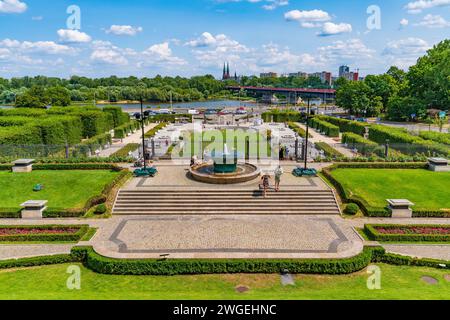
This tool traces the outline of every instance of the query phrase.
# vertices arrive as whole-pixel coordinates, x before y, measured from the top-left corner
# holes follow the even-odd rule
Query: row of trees
[[[392,67],[383,75],[368,75],[363,82],[350,82],[341,80],[341,84],[337,90],[336,104],[354,115],[367,116],[378,116],[384,113],[388,119],[403,121],[408,120],[425,119],[430,109],[448,111],[450,106],[450,40],[444,40],[426,53],[426,55],[418,59],[417,64],[413,66],[406,72],[396,67]]]
[[[0,78],[0,103],[14,104],[18,107],[43,107],[50,105],[66,106],[74,102],[91,102],[95,100],[114,102],[127,100],[136,101],[142,97],[145,101],[158,102],[167,102],[171,99],[176,102],[186,102],[212,98],[229,93],[224,91],[226,85],[237,83],[219,81],[210,75],[189,78],[173,77],[138,78],[134,77],[120,78],[114,76],[107,78],[92,79],[84,77],[73,76],[69,79],[52,78],[43,76],[6,79]]]

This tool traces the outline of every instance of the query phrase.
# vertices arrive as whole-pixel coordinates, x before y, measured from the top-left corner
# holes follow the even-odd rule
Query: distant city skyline
[[[165,0],[134,0],[132,7],[128,1],[79,0],[75,2],[64,0],[0,0],[0,78],[41,75],[63,77],[74,75],[91,77],[124,76],[152,77],[159,74],[163,76],[189,76],[209,74],[221,79],[224,61],[229,63],[231,75],[257,75],[273,71],[279,74],[302,72],[310,73],[326,71],[336,76],[340,65],[349,65],[352,71],[359,69],[360,75],[385,73],[392,64],[404,69],[411,65],[430,48],[450,35],[450,0],[413,0],[379,1],[375,7],[371,1],[363,0],[323,1],[312,4],[297,0],[193,0],[187,1]],[[76,7],[70,5],[76,5],[80,10],[79,20]]]

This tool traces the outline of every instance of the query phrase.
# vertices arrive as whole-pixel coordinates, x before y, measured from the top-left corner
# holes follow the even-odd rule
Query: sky
[[[406,69],[435,44],[450,37],[450,0],[362,0],[318,1],[292,0],[127,0],[0,0],[0,78],[41,75],[69,78],[73,75],[92,77],[121,76],[153,77],[159,74],[165,76],[190,76],[208,74],[221,77],[224,62],[229,62],[232,73],[240,75],[258,75],[262,72],[275,72],[280,73],[329,71],[336,75],[341,64],[349,65],[352,71],[359,70],[362,75],[383,73],[392,65]]]

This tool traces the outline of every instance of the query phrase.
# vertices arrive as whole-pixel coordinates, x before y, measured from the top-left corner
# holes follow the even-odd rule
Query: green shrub
[[[289,128],[295,132],[302,138],[306,138],[306,131],[298,126],[295,122],[289,122],[288,124]],[[309,138],[313,137],[311,136],[313,135],[309,134]]]
[[[358,150],[358,152],[365,156],[376,155],[381,157],[384,156],[385,148],[370,140],[366,139],[361,136],[354,133],[347,133],[349,132],[343,134],[342,139],[342,143],[347,144],[350,148]]]
[[[107,212],[107,209],[105,204],[103,203],[101,204],[99,204],[96,208],[94,212],[94,213],[99,215],[104,214]]]
[[[72,254],[78,261],[83,262],[86,267],[98,273],[104,274],[127,275],[161,275],[202,274],[222,274],[245,273],[278,273],[285,269],[292,273],[301,274],[348,274],[356,272],[365,268],[371,261],[374,255],[379,255],[385,251],[381,248],[372,248],[366,247],[361,254],[354,257],[341,259],[253,259],[249,260],[243,259],[193,259],[189,260],[181,259],[172,259],[161,261],[154,259],[138,259],[131,260],[108,258],[100,255],[95,252],[92,247],[73,247]]]
[[[326,157],[336,158],[340,158],[345,156],[340,152],[324,142],[319,142],[314,144],[318,150],[323,150]]]
[[[107,106],[103,107],[103,112],[111,113],[113,121],[113,126],[116,128],[128,122],[130,118],[128,114],[123,112],[122,108],[118,106]]]
[[[160,123],[157,125],[152,129],[145,133],[145,138],[151,138],[155,136],[158,131],[164,128],[169,124],[165,122],[162,123]]]
[[[279,123],[288,122],[300,122],[304,119],[301,113],[295,111],[291,111],[279,110],[276,109],[262,114],[262,119],[266,122],[270,122],[273,117],[273,122]]]
[[[77,262],[76,257],[70,254],[63,254],[61,255],[44,256],[38,257],[27,258],[4,260],[0,261],[0,269],[20,268],[40,266],[47,265],[62,264],[66,263]]]
[[[5,116],[0,116],[0,127],[6,127],[17,126],[21,126],[26,124],[33,120],[28,117],[10,116],[9,117]]]
[[[423,154],[431,156],[434,155],[438,155],[446,157],[450,155],[450,147],[443,144],[440,144],[429,140],[425,140],[417,136],[407,133],[406,129],[395,128],[379,125],[375,125],[370,127],[369,135],[369,139],[380,144],[385,144],[388,139],[391,147],[403,153],[412,155],[417,154]]]
[[[426,140],[430,140],[434,141],[438,143],[447,144],[445,145],[450,145],[450,133],[442,133],[427,131],[421,131],[419,134],[420,137]]]
[[[325,121],[319,120],[319,118],[310,118],[310,126],[330,137],[339,137],[339,127]]]
[[[335,125],[339,127],[340,132],[345,133],[347,132],[356,134],[362,136],[366,133],[366,127],[370,126],[368,123],[362,122],[353,121],[339,118],[328,116],[318,116],[318,118],[325,121]]]
[[[359,206],[357,204],[353,203],[348,203],[350,204],[347,204],[345,209],[344,212],[345,214],[352,215],[356,215],[359,211]]]
[[[132,144],[128,144],[110,156],[115,157],[123,157],[128,158],[129,156],[129,152],[133,152],[137,150],[140,146],[140,144],[136,143],[130,143]]]

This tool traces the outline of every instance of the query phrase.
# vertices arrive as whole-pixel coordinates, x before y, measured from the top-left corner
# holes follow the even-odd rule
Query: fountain
[[[201,182],[213,184],[233,184],[247,182],[256,179],[260,174],[260,170],[254,165],[247,163],[240,164],[238,161],[240,155],[237,151],[229,152],[227,145],[225,143],[223,152],[212,151],[209,155],[213,162],[212,165],[207,163],[192,167],[190,170],[190,174],[193,179]]]

